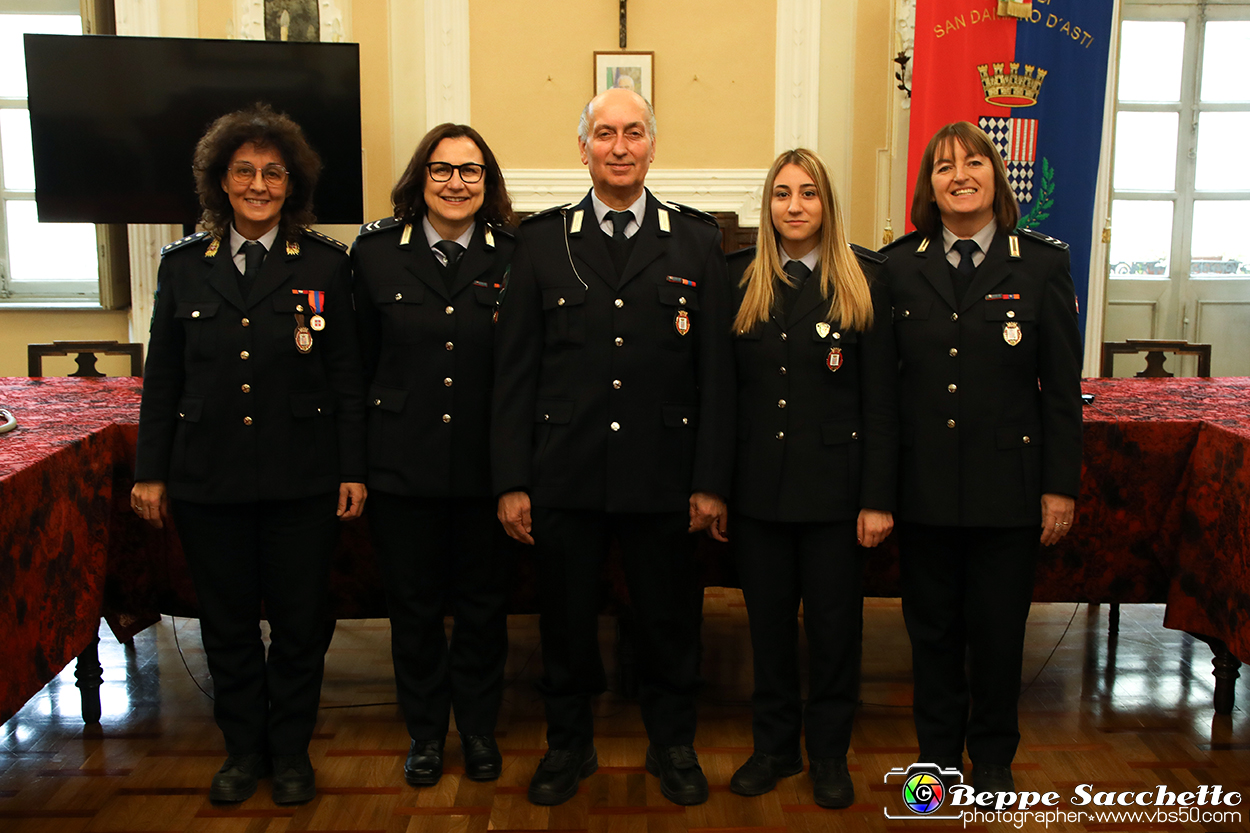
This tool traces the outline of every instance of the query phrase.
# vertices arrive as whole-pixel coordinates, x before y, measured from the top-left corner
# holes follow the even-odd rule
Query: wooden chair
[[[1121,342],[1104,342],[1102,349],[1100,376],[1107,378],[1114,376],[1112,368],[1114,356],[1118,354],[1133,354],[1146,353],[1146,369],[1135,375],[1140,378],[1169,378],[1175,376],[1162,367],[1166,358],[1165,353],[1181,355],[1194,355],[1198,357],[1197,377],[1209,378],[1211,366],[1211,345],[1169,340],[1141,339],[1134,339]]]
[[[96,369],[97,354],[130,356],[131,376],[143,376],[144,345],[140,343],[120,343],[116,341],[55,341],[50,344],[28,344],[28,376],[33,378],[42,377],[42,359],[46,356],[65,356],[76,354],[77,371],[68,375],[74,377],[100,378],[106,375]]]

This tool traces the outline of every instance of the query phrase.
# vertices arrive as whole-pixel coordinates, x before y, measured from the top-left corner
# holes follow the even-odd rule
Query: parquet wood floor
[[[7,833],[178,831],[253,833],[295,831],[446,832],[561,830],[630,833],[833,831],[1057,830],[1061,831],[1250,830],[1250,803],[1219,810],[1240,812],[1240,821],[1061,821],[939,820],[906,813],[897,781],[886,784],[886,774],[915,760],[909,649],[898,600],[866,599],[862,699],[849,756],[858,802],[842,812],[815,807],[807,774],[786,779],[769,795],[747,799],[728,792],[729,777],[750,753],[750,647],[741,592],[712,588],[706,594],[697,750],[712,787],[707,804],[683,809],[667,802],[641,765],[647,743],[636,704],[609,691],[595,703],[600,769],[565,806],[541,809],[526,802],[525,787],[545,745],[542,707],[534,686],[542,670],[536,616],[512,616],[506,693],[498,733],[505,766],[498,783],[478,784],[463,778],[462,758],[454,732],[447,744],[446,773],[438,786],[415,790],[401,780],[407,737],[394,702],[387,621],[341,621],[328,656],[321,711],[311,752],[319,783],[318,799],[302,807],[280,808],[270,802],[267,781],[253,799],[234,807],[214,807],[207,799],[207,784],[225,754],[203,689],[212,691],[195,621],[167,619],[139,636],[132,647],[118,645],[105,631],[100,649],[105,672],[102,725],[83,728],[71,669],[67,669],[0,730],[0,831]],[[1035,604],[1029,625],[1021,706],[1022,741],[1014,769],[1018,789],[1062,794],[1057,810],[1076,811],[1068,802],[1082,783],[1096,791],[1195,790],[1202,784],[1250,795],[1250,723],[1244,679],[1232,716],[1214,715],[1209,649],[1186,635],[1163,629],[1161,606],[1124,606],[1118,638],[1108,639],[1106,607]],[[601,618],[601,640],[611,675],[613,622]],[[907,818],[888,820],[884,809]]]

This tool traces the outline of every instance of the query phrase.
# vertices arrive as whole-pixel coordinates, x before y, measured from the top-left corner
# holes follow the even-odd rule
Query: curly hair
[[[289,175],[289,193],[284,202],[279,223],[282,235],[287,239],[295,237],[301,229],[314,223],[313,195],[322,167],[321,159],[308,142],[300,126],[284,113],[275,112],[268,104],[259,102],[246,108],[221,116],[212,123],[196,145],[193,161],[196,189],[202,209],[202,226],[220,240],[225,237],[233,220],[233,209],[222,183],[233,155],[243,145],[250,143],[259,148],[271,148],[280,155]]]
[[[481,135],[469,125],[444,123],[431,129],[418,144],[405,171],[393,189],[391,197],[395,217],[409,223],[419,221],[427,212],[424,194],[427,173],[425,166],[440,142],[445,139],[468,138],[476,145],[484,160],[485,176],[485,189],[482,207],[477,211],[477,218],[489,224],[497,226],[517,224],[501,168],[495,156]]]

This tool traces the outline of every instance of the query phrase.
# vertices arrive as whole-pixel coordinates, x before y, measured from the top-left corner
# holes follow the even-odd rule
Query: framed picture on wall
[[[654,106],[654,52],[621,51],[607,52],[595,51],[594,56],[594,90],[595,96],[613,87],[621,87],[633,90],[641,95]]]

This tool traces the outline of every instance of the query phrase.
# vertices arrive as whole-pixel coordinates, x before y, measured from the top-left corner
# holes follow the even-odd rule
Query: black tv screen
[[[25,44],[38,214],[40,222],[145,223],[195,224],[200,214],[192,173],[193,148],[210,123],[219,116],[260,101],[299,122],[324,165],[315,195],[317,222],[351,224],[363,222],[359,56],[357,44],[27,34]]]

